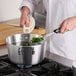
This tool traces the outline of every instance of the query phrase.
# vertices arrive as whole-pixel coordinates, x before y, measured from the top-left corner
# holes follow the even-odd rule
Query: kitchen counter
[[[0,56],[7,54],[8,54],[8,49],[7,51],[6,45],[2,45],[4,46],[0,46]]]
[[[11,35],[19,33],[23,33],[22,29],[23,28],[19,27],[19,19],[15,19],[17,20],[12,20],[5,22],[1,22],[0,25],[0,56],[3,55],[8,54],[8,51],[5,44],[6,44],[6,37],[7,37]],[[45,29],[41,28],[37,29],[35,29],[30,33],[37,34],[43,34],[41,35],[45,34]]]

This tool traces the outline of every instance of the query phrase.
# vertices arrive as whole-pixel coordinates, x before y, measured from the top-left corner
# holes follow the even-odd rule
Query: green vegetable
[[[20,45],[23,46],[30,46],[31,45],[28,41],[26,42],[23,41],[23,43],[22,41]]]
[[[16,45],[15,41],[14,43],[11,44]]]
[[[33,37],[31,41],[31,43],[41,43],[39,42],[43,41],[43,37]]]

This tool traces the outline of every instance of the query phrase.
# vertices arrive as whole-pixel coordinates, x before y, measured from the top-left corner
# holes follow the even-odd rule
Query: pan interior
[[[16,34],[12,36],[9,36],[7,39],[7,43],[10,44],[20,46],[28,46],[37,45],[41,44],[41,43],[43,40],[43,36],[42,35],[34,34]]]

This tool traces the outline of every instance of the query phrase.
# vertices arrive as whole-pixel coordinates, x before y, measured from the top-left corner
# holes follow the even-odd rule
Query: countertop
[[[8,36],[15,33],[22,33],[22,28],[19,27],[19,19],[11,20],[10,21],[2,22],[0,23],[0,37],[3,36],[1,39],[4,39],[2,41],[4,41],[3,43],[3,45],[0,46],[0,57],[2,55],[8,54],[8,51],[5,43],[5,39]],[[34,34],[45,34],[45,29],[42,28],[39,28],[39,29],[34,29],[31,33],[34,33]],[[7,27],[6,26],[11,27],[11,29],[8,29],[8,31],[10,30],[10,32],[8,32],[9,34],[7,34],[7,30],[5,30]],[[13,33],[12,30],[15,30]],[[1,28],[1,26],[3,27]],[[13,28],[11,26],[13,26]],[[16,29],[18,30],[16,31]],[[15,27],[18,26],[18,27]],[[1,32],[1,31],[3,31]],[[5,26],[5,27],[4,27]],[[18,29],[17,28],[18,28]]]
[[[7,51],[6,45],[2,45],[4,46],[0,46],[0,56],[8,54],[8,49]]]

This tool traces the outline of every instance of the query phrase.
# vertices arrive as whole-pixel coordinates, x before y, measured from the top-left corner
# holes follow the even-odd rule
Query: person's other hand
[[[63,21],[60,25],[60,33],[64,33],[68,31],[70,31],[76,28],[76,17],[71,17]]]
[[[30,19],[28,13],[29,15],[29,9],[28,8],[24,6],[21,10],[21,14],[20,21],[20,26],[24,26],[24,25],[28,27],[30,22]]]

